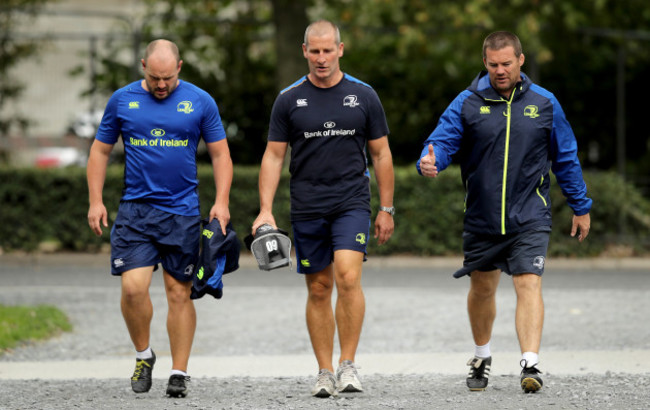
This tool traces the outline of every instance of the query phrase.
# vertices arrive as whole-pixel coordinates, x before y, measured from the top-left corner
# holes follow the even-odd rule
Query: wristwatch
[[[379,210],[382,211],[386,212],[392,216],[394,216],[395,212],[395,207],[392,207],[394,206],[388,207],[381,206],[380,205]]]

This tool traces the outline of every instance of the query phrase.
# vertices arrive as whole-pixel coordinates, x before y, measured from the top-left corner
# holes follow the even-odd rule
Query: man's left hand
[[[386,243],[392,235],[394,231],[394,223],[393,216],[383,211],[379,211],[375,220],[375,229],[374,236],[377,240],[379,245]]]
[[[578,216],[574,215],[572,221],[572,225],[571,236],[574,237],[579,230],[578,239],[581,243],[588,236],[590,228],[590,216],[588,212],[587,214]]]
[[[215,203],[212,207],[210,211],[209,218],[209,223],[214,219],[218,219],[222,230],[223,235],[226,236],[226,227],[230,221],[230,214],[228,206],[223,206]]]

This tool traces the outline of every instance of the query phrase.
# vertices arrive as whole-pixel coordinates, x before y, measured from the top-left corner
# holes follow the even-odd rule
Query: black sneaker
[[[170,376],[167,387],[166,394],[171,397],[179,397],[183,398],[187,396],[188,390],[185,383],[190,381],[190,376],[184,376],[176,374]]]
[[[521,379],[520,383],[522,388],[525,393],[532,393],[536,392],[542,388],[543,382],[540,376],[539,376],[542,372],[538,369],[534,365],[530,367],[526,367],[527,363],[524,359],[520,363],[521,367],[522,365]]]
[[[467,365],[471,367],[466,381],[468,388],[472,391],[484,391],[488,384],[488,380],[491,368],[491,357],[483,358],[473,357],[468,361]]]
[[[136,363],[135,370],[131,379],[131,384],[132,388],[135,393],[144,393],[148,392],[151,388],[152,384],[152,373],[153,367],[156,361],[156,354],[152,351],[153,356],[148,359],[136,359]]]

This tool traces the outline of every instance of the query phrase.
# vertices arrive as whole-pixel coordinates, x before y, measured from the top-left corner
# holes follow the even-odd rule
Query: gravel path
[[[635,370],[627,372],[605,371],[588,374],[589,362],[570,375],[547,362],[542,368],[545,385],[540,393],[526,395],[520,391],[517,371],[504,365],[492,375],[487,392],[469,393],[464,384],[466,366],[459,362],[457,373],[431,369],[431,373],[403,374],[360,372],[366,391],[362,394],[343,394],[336,398],[317,399],[308,395],[314,377],[301,376],[273,377],[193,377],[188,398],[182,399],[165,398],[167,369],[156,368],[153,391],[136,396],[130,389],[128,377],[132,369],[125,369],[125,378],[83,378],[64,380],[44,379],[22,380],[3,377],[0,381],[0,409],[334,409],[517,409],[540,408],[565,409],[650,409],[650,337],[646,314],[650,309],[650,278],[647,265],[617,270],[595,261],[591,266],[548,268],[545,277],[546,320],[542,352],[552,352],[593,351],[592,361],[609,360],[597,352],[639,351]],[[134,354],[119,310],[119,282],[107,273],[106,256],[0,257],[0,304],[52,303],[67,312],[76,330],[46,342],[28,344],[0,356],[0,377],[9,363],[63,360],[118,359],[130,358]],[[367,354],[470,352],[470,339],[464,304],[467,282],[450,278],[451,267],[422,262],[405,264],[366,263],[363,282],[367,300],[367,315],[359,351]],[[218,356],[293,355],[312,354],[304,324],[304,283],[292,272],[260,272],[245,260],[241,269],[227,278],[223,300],[203,299],[196,302],[199,323],[193,353],[197,357],[209,355],[218,346]],[[514,298],[509,281],[503,279],[497,302],[499,309],[493,340],[495,350],[515,352],[517,348],[513,322]],[[159,274],[151,287],[155,311],[151,343],[160,355],[169,355],[164,320],[166,308]]]
[[[147,394],[136,395],[131,391],[127,380],[83,380],[61,381],[36,380],[27,382],[3,381],[0,389],[1,409],[187,409],[330,409],[334,408],[357,409],[521,409],[540,408],[563,409],[649,409],[650,395],[647,388],[650,382],[650,375],[635,375],[615,374],[557,377],[547,376],[543,390],[535,394],[523,394],[516,384],[516,376],[493,376],[488,390],[479,393],[467,391],[461,376],[430,375],[373,375],[364,377],[366,392],[359,394],[340,394],[337,398],[317,399],[307,394],[312,382],[312,378],[254,378],[250,377],[222,380],[211,378],[192,380],[190,395],[184,399],[171,399],[164,396],[165,382],[156,378],[152,391]]]

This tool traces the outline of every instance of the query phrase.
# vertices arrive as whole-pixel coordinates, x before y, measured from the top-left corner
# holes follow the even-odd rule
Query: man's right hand
[[[436,159],[432,143],[430,144],[428,146],[428,154],[424,155],[420,160],[420,169],[423,176],[431,177],[432,178],[438,176],[438,171],[436,165]]]
[[[253,235],[255,235],[257,229],[264,224],[270,224],[274,229],[278,229],[274,218],[271,212],[261,212],[257,217],[253,223],[251,233]]]
[[[88,222],[90,227],[97,236],[102,236],[102,230],[101,226],[108,227],[107,218],[107,211],[103,203],[98,205],[91,205],[89,209],[88,216]]]

